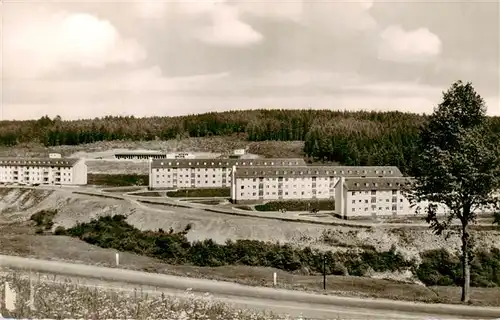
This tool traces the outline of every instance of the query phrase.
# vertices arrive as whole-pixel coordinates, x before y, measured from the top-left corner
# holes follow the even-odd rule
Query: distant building
[[[234,150],[233,151],[233,155],[240,156],[245,155],[246,151],[245,149],[236,149]]]
[[[60,153],[49,153],[49,158],[53,159],[57,159],[62,157]]]
[[[167,159],[194,159],[196,158],[194,154],[186,152],[180,152],[176,153],[171,153],[167,154]]]
[[[129,151],[127,152],[123,152],[115,153],[114,158],[120,160],[149,160],[149,158],[158,159],[164,159],[168,156],[164,153],[159,152],[155,151]]]
[[[23,185],[31,185],[35,184],[46,185],[87,185],[87,167],[83,159],[65,158],[0,158],[0,183],[15,183]]]
[[[402,191],[404,185],[410,182],[409,177],[357,178],[347,178],[341,177],[335,187],[335,213],[347,219],[350,217],[372,217],[370,218],[404,216],[421,214],[425,214],[424,209],[427,204],[423,202],[413,207],[411,206],[409,201]],[[447,207],[439,204],[437,213],[441,215],[447,212]]]
[[[232,171],[233,167],[245,167],[262,166],[267,167],[282,166],[304,166],[306,162],[302,159],[167,159],[163,160],[152,160],[150,163],[150,188],[202,188],[225,187],[231,187]]]
[[[234,203],[252,203],[273,200],[298,200],[321,199],[331,199],[335,198],[335,186],[340,177],[382,177],[386,176],[393,177],[402,177],[402,174],[398,168],[390,166],[389,167],[377,166],[372,167],[356,166],[308,166],[304,165],[293,167],[284,167],[280,166],[270,167],[261,167],[257,166],[245,167],[235,167],[232,173],[231,198]]]

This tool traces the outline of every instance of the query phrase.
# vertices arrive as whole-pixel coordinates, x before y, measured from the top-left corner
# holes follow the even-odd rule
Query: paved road
[[[396,301],[327,296],[296,291],[259,287],[251,287],[227,282],[171,276],[119,269],[84,265],[0,255],[0,267],[19,269],[30,269],[34,271],[53,273],[73,277],[82,277],[107,282],[103,286],[110,286],[109,282],[125,282],[131,285],[138,285],[159,288],[163,291],[185,290],[192,287],[193,292],[202,293],[208,292],[218,299],[243,307],[265,310],[320,319],[330,319],[338,317],[345,319],[444,319],[489,319],[500,318],[500,308],[485,308],[438,304],[426,304]]]

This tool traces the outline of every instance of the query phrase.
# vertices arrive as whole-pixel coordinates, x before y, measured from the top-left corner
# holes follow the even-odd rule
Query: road
[[[108,287],[113,286],[112,282],[127,283],[127,286],[142,286],[144,290],[159,291],[148,288],[159,288],[160,292],[168,292],[172,294],[190,288],[197,293],[211,293],[215,298],[243,308],[258,309],[317,319],[330,319],[338,317],[354,320],[361,319],[409,319],[447,319],[489,319],[500,318],[500,308],[484,308],[455,305],[429,304],[384,300],[329,296],[288,290],[259,287],[251,287],[233,283],[202,279],[197,279],[119,269],[67,263],[0,255],[0,267],[38,271],[72,277],[82,277],[94,282],[93,286]]]

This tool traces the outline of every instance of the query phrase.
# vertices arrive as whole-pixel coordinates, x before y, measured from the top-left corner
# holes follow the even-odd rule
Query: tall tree
[[[496,213],[499,208],[499,199],[496,192],[500,189],[500,154],[486,114],[486,106],[481,96],[477,94],[471,83],[464,84],[457,80],[448,91],[443,93],[443,100],[435,109],[433,113],[422,126],[417,147],[419,153],[415,162],[414,175],[409,191],[409,197],[412,204],[422,206],[426,214],[426,220],[436,234],[447,234],[451,231],[459,232],[461,237],[461,257],[463,277],[461,302],[469,303],[470,279],[470,263],[472,259],[473,240],[471,236],[470,225],[475,223],[478,213],[491,210]],[[438,213],[438,205],[444,205],[445,211]],[[460,228],[454,223],[457,219],[460,223]]]

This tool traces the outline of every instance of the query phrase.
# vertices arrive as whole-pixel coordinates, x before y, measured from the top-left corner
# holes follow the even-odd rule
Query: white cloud
[[[32,4],[30,9],[19,10],[14,3],[4,9],[3,50],[3,72],[5,77],[14,77],[29,78],[42,76],[59,71],[69,66],[75,66],[99,68],[112,63],[118,63],[129,64],[137,62],[145,58],[146,54],[144,50],[135,40],[122,38],[116,29],[110,22],[85,13],[51,12]]]
[[[140,17],[144,19],[157,19],[159,18],[168,19],[172,17],[181,23],[190,25],[183,28],[186,35],[193,37],[198,40],[205,43],[217,46],[238,47],[247,46],[260,42],[264,37],[255,30],[247,23],[240,19],[240,10],[236,7],[228,4],[226,0],[217,0],[213,1],[203,0],[190,1],[184,0],[183,1],[165,2],[146,2],[141,1],[136,3],[137,10]]]
[[[239,15],[236,8],[225,6],[216,11],[213,12],[213,25],[201,28],[197,34],[197,38],[203,42],[220,46],[230,46],[239,47],[253,44],[262,41],[263,36],[257,32],[249,25],[239,20]]]
[[[390,26],[383,30],[380,35],[378,50],[378,55],[379,59],[383,60],[399,62],[419,62],[428,60],[437,56],[441,53],[441,48],[442,44],[440,38],[427,29],[423,28],[407,31],[399,26]]]

